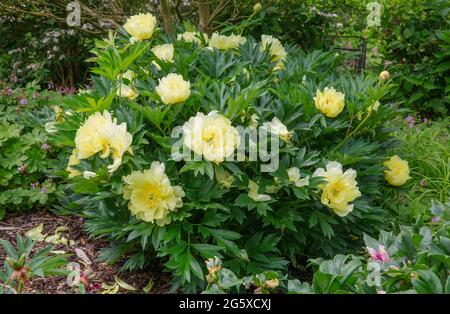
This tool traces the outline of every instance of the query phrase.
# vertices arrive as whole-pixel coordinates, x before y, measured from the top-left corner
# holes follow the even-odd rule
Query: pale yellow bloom
[[[266,51],[264,50],[269,49],[269,53],[272,58],[272,61],[277,62],[277,66],[281,68],[280,62],[281,64],[283,63],[279,61],[283,61],[286,60],[287,54],[287,53],[284,48],[280,41],[276,38],[272,36],[268,35],[262,35],[261,38],[261,51]]]
[[[249,180],[249,184],[248,186],[249,190],[248,192],[248,196],[256,202],[267,201],[268,201],[272,198],[268,195],[264,194],[260,194],[258,193],[259,185],[253,181],[251,180]]]
[[[69,173],[68,177],[71,178],[81,175],[81,172],[78,170],[71,167],[71,166],[75,166],[80,164],[80,161],[77,156],[78,155],[76,150],[75,148],[69,158],[68,166],[66,169]]]
[[[160,96],[163,103],[167,105],[179,103],[185,101],[190,95],[190,82],[184,80],[182,75],[171,73],[165,77],[159,80],[159,84],[156,88],[156,93]]]
[[[233,34],[229,36],[223,35],[219,35],[218,33],[214,33],[209,41],[209,47],[214,48],[216,48],[220,50],[235,49],[246,42],[246,38],[242,36]]]
[[[218,170],[218,168],[215,168],[215,171],[216,179],[219,184],[226,189],[229,189],[233,183],[234,181],[234,177],[228,171],[224,170]]]
[[[131,70],[127,70],[126,72],[122,74],[122,78],[126,79],[130,82],[133,82],[136,76],[134,72]]]
[[[54,134],[57,133],[56,122],[52,121],[45,123],[44,127],[45,127],[46,132],[50,134]]]
[[[83,174],[83,178],[87,179],[88,181],[91,178],[95,177],[98,175],[94,172],[88,171],[84,171]]]
[[[289,181],[290,181],[294,183],[296,187],[301,187],[310,185],[309,184],[309,176],[305,177],[306,178],[301,179],[300,170],[296,167],[292,167],[288,169],[287,170]]]
[[[331,88],[325,87],[324,91],[317,90],[314,99],[316,108],[320,110],[322,113],[328,117],[335,117],[343,111],[345,103],[344,102],[345,94],[336,91],[332,86]]]
[[[276,117],[274,117],[271,122],[265,122],[263,125],[269,132],[279,136],[280,138],[286,142],[290,140],[292,136],[292,132],[288,130],[286,126]]]
[[[386,81],[390,79],[390,73],[387,71],[382,71],[379,75],[379,79],[382,81]]]
[[[357,174],[355,170],[349,169],[344,172],[342,170],[342,165],[336,161],[332,161],[327,163],[325,171],[322,167],[318,169],[313,173],[313,177],[319,176],[325,179],[326,183],[319,185],[322,191],[321,202],[325,205],[333,210],[337,215],[342,217],[345,216],[353,210],[353,204],[348,204],[351,202],[361,195],[361,194],[357,186],[356,178]]]
[[[218,164],[233,154],[236,148],[239,144],[239,135],[237,130],[231,124],[230,120],[214,111],[212,111],[206,116],[200,112],[195,116],[190,118],[183,126],[184,140],[185,145],[192,151],[208,160]]]
[[[199,32],[191,32],[187,31],[182,34],[178,34],[177,36],[177,40],[182,40],[186,42],[192,43],[194,42],[198,44],[201,44],[201,41],[199,36]],[[205,39],[206,42],[208,42],[208,35],[205,33],[203,33],[203,35]]]
[[[53,107],[53,108],[55,115],[55,120],[56,122],[60,122],[64,120],[62,116],[63,112],[63,109],[60,107],[56,105],[56,106]]]
[[[380,102],[379,101],[375,101],[373,104],[368,107],[368,112],[370,113],[373,111],[371,110],[376,111],[377,111],[380,105]]]
[[[155,223],[160,226],[166,225],[171,222],[170,212],[174,211],[183,206],[182,197],[186,196],[181,186],[172,186],[169,179],[165,173],[165,165],[157,161],[153,161],[149,169],[142,171],[134,171],[129,175],[122,178],[125,184],[123,191],[124,191],[124,199],[129,200],[128,207],[132,214],[143,221]]]
[[[280,61],[276,63],[273,69],[273,71],[282,70],[280,71],[285,70],[285,64],[281,61]]]
[[[131,100],[135,100],[133,99],[137,98],[138,94],[135,90],[135,89],[129,86],[124,84],[120,84],[116,92],[116,95],[120,97],[124,97],[129,99]]]
[[[157,22],[156,18],[150,13],[144,14],[140,14],[129,17],[124,25],[124,29],[137,41],[151,38],[155,29]]]
[[[172,44],[164,44],[153,47],[151,50],[156,57],[160,60],[172,63],[174,62],[173,58],[174,54],[174,48]],[[158,70],[160,70],[160,66],[157,62],[153,61],[152,64],[154,64]]]
[[[121,164],[123,154],[126,152],[132,153],[131,147],[132,139],[132,135],[126,131],[126,124],[124,123],[117,125],[117,120],[112,118],[110,113],[106,109],[103,113],[97,112],[89,117],[77,131],[75,140],[77,155],[77,159],[86,159],[100,152],[100,158],[106,158],[112,155],[113,160],[113,164],[108,166],[109,172],[114,172]]]
[[[406,181],[410,179],[409,172],[410,172],[408,162],[399,158],[396,154],[388,160],[384,162],[384,166],[388,168],[388,169],[384,171],[384,176],[386,180],[390,185],[395,186],[399,186],[403,185]]]
[[[253,7],[253,11],[256,12],[260,11],[262,8],[262,6],[260,2],[257,2]]]

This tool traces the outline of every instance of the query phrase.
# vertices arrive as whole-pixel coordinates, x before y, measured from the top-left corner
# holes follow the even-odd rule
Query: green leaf
[[[416,291],[421,294],[430,294],[443,293],[443,289],[442,284],[439,278],[436,274],[429,270],[421,270],[417,272],[418,277],[413,279],[411,283]]]
[[[215,256],[220,257],[222,256],[218,253],[222,250],[219,246],[203,243],[192,243],[189,245],[202,255],[202,257],[207,258],[205,259],[210,258]]]
[[[218,283],[221,288],[226,289],[236,286],[242,283],[242,282],[231,270],[224,268],[223,268],[218,271]]]

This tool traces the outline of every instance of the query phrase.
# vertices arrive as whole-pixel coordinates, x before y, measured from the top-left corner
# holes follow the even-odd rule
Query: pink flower
[[[378,251],[372,248],[368,247],[367,248],[368,251],[372,259],[373,259],[380,262],[385,262],[389,261],[389,257],[388,253],[383,245],[379,245],[379,247]]]
[[[431,221],[433,222],[431,223],[436,223],[440,222],[441,218],[442,217],[437,216],[435,217],[433,217]]]
[[[414,126],[415,122],[416,122],[414,117],[410,115],[408,115],[405,119],[405,121],[409,124],[407,125],[411,128]]]

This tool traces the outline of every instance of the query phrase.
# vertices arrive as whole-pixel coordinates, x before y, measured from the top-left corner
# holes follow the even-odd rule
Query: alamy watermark
[[[68,14],[66,20],[68,26],[73,27],[77,26],[77,27],[81,26],[81,6],[79,2],[75,1],[68,3],[66,8],[69,13]]]

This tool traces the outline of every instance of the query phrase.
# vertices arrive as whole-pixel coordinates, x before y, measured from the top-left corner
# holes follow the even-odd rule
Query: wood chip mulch
[[[121,262],[114,265],[109,265],[98,260],[99,255],[102,248],[108,247],[108,243],[104,240],[98,239],[90,239],[83,229],[83,218],[71,216],[58,216],[47,211],[39,211],[39,212],[19,214],[10,214],[0,222],[0,239],[6,239],[15,245],[17,232],[23,237],[27,231],[36,227],[42,223],[44,227],[42,234],[53,235],[58,227],[66,226],[68,230],[63,236],[75,242],[73,246],[57,244],[53,250],[62,250],[71,255],[69,259],[71,261],[81,263],[80,258],[75,254],[75,249],[80,249],[84,252],[91,262],[90,266],[89,287],[88,293],[100,293],[104,290],[100,287],[102,283],[110,285],[114,284],[116,276],[128,284],[137,289],[137,291],[130,291],[122,289],[117,293],[146,293],[142,290],[152,279],[153,283],[153,287],[149,293],[167,293],[170,287],[169,282],[170,278],[167,273],[162,272],[162,268],[156,266],[150,270],[127,272],[120,272]],[[54,276],[44,278],[36,277],[32,278],[25,289],[25,293],[63,294],[79,293],[79,287],[72,287],[67,284],[65,276]],[[0,244],[0,269],[2,269],[6,256],[2,246]],[[37,250],[49,245],[43,242],[38,242],[33,249],[33,253]]]

